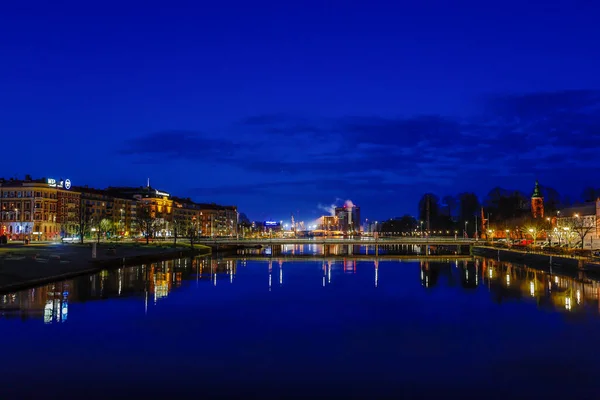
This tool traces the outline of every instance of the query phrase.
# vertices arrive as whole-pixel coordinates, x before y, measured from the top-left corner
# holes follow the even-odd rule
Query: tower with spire
[[[544,218],[544,205],[543,198],[538,181],[536,181],[533,193],[531,199],[531,210],[533,218]]]

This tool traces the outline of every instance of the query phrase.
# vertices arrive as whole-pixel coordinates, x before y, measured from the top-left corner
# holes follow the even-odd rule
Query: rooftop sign
[[[47,178],[47,183],[49,187],[64,189],[69,190],[71,187],[71,183],[70,179],[61,180],[57,180],[52,178]]]
[[[169,193],[163,192],[156,190],[155,192],[157,196],[161,196],[168,197],[171,195],[167,194]]]

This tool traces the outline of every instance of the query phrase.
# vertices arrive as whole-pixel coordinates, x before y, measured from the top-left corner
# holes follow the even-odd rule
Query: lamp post
[[[120,220],[119,222],[120,230],[123,231],[123,215],[124,211],[121,207],[120,212]]]
[[[423,238],[423,222],[421,219],[420,224],[421,234],[421,238]]]
[[[18,208],[15,208],[15,227],[17,227],[16,223],[18,222],[19,218],[19,212]],[[19,224],[19,235],[23,234],[22,233],[22,224]]]
[[[494,231],[490,229],[488,229],[488,232],[487,230],[489,236],[491,236],[491,241],[493,245],[494,239],[493,235]]]
[[[465,221],[465,226],[464,230],[465,234],[465,238],[468,238],[467,225],[468,227],[468,221]]]
[[[531,228],[530,227],[529,231],[532,237],[533,241],[533,246],[534,248],[536,244],[537,232],[535,229]]]

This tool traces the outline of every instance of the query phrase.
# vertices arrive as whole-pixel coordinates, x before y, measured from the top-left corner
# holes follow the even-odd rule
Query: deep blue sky
[[[142,185],[149,176],[152,186],[201,201],[235,204],[252,219],[288,219],[292,210],[308,221],[322,213],[318,207],[350,199],[362,208],[363,217],[377,219],[415,212],[418,199],[427,190],[443,195],[473,190],[483,197],[494,185],[530,191],[536,179],[563,192],[579,193],[600,170],[596,157],[600,144],[600,58],[598,54],[600,5],[590,1],[523,2],[439,1],[401,2],[384,1],[208,2],[114,2],[29,2],[4,3],[0,19],[0,130],[5,151],[1,176],[67,176],[75,183],[101,187],[113,184]]]

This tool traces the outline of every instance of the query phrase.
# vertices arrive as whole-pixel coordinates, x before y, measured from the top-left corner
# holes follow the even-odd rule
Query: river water
[[[0,331],[3,339],[0,398],[254,398],[388,398],[392,397],[423,398],[458,396],[465,398],[594,398],[600,385],[597,340],[600,335],[599,282],[587,277],[571,277],[487,259],[421,261],[338,258],[270,261],[251,259],[183,259],[115,270],[0,296]]]

